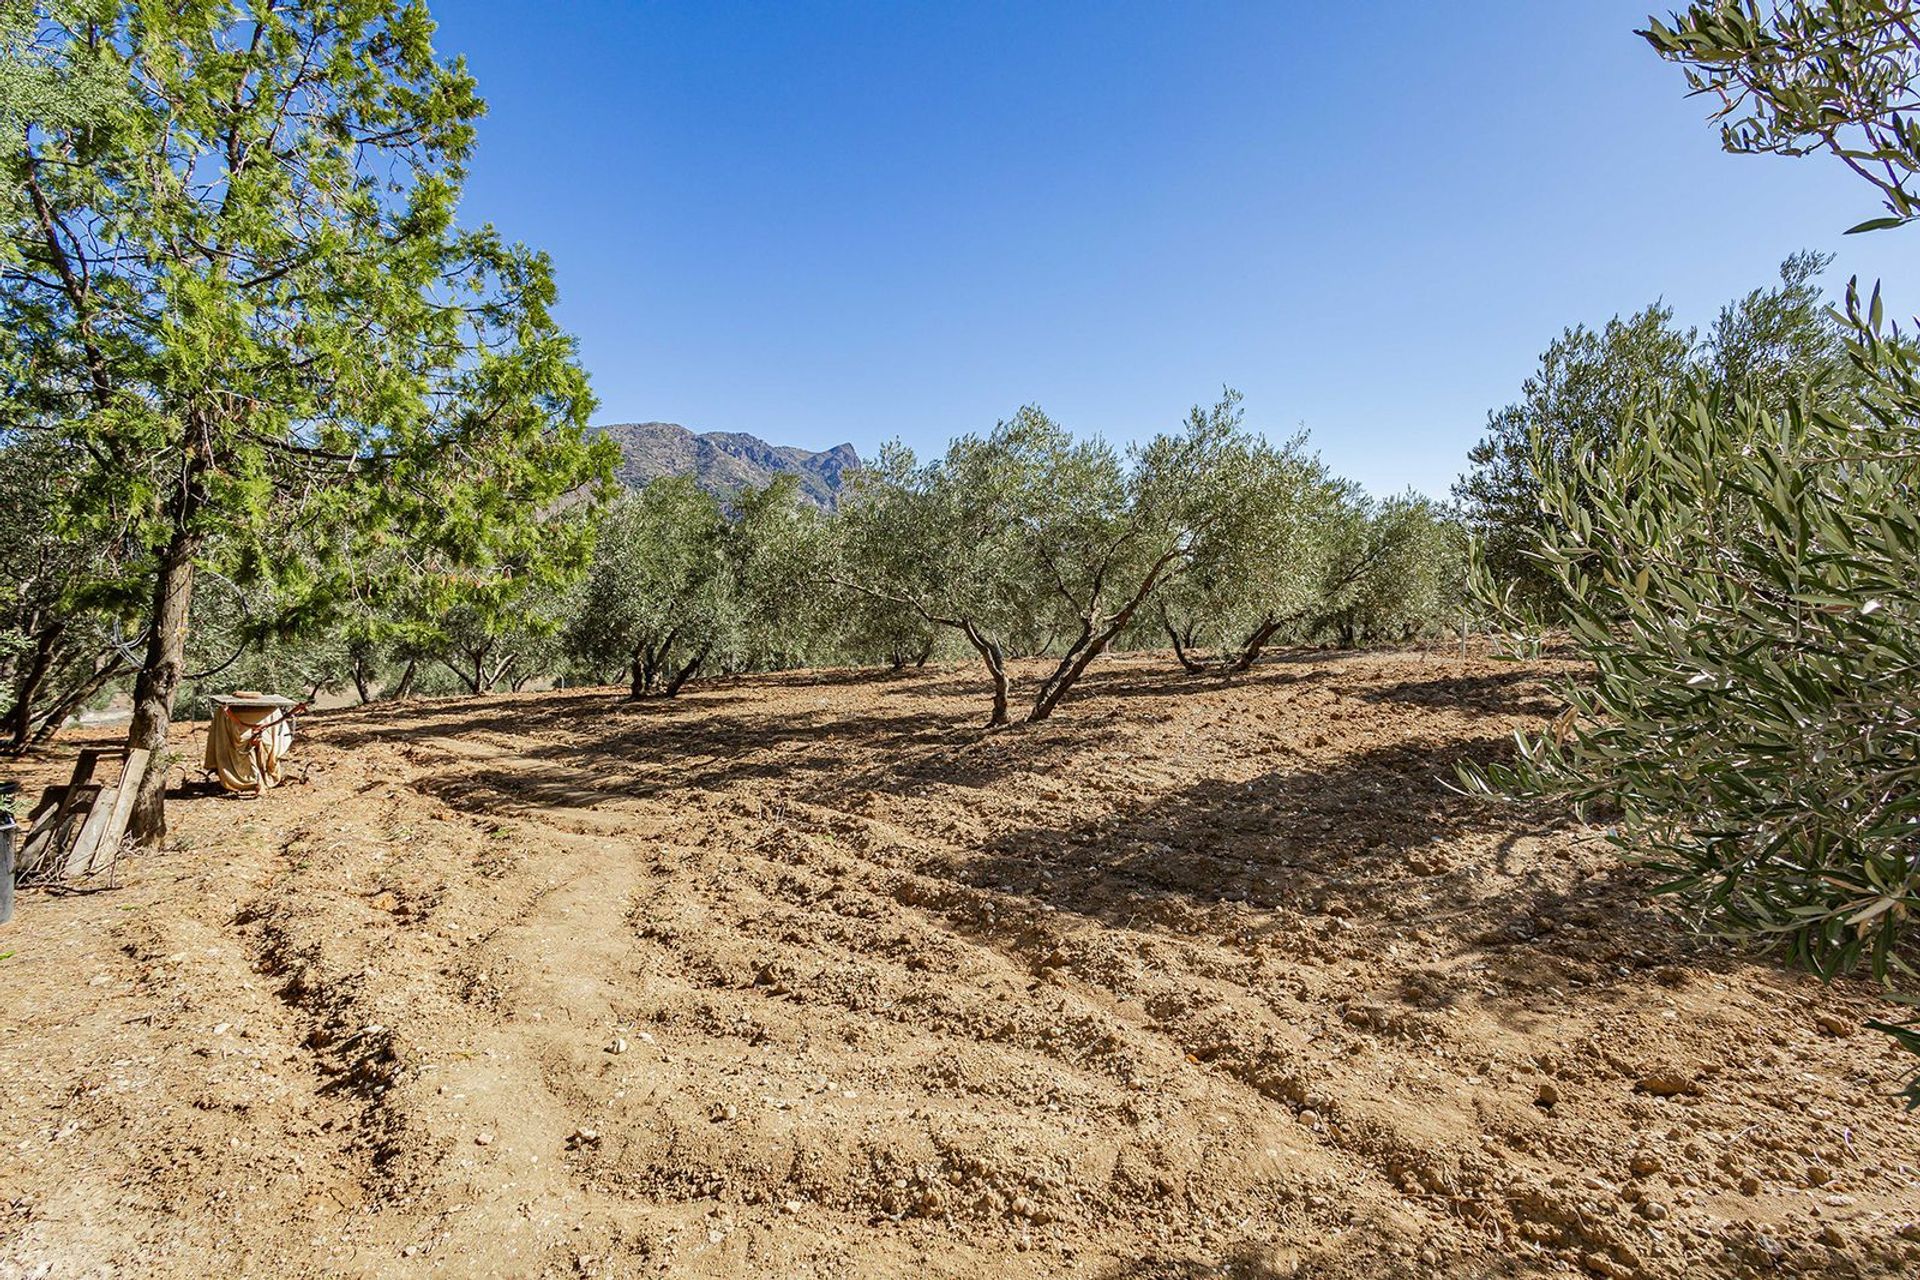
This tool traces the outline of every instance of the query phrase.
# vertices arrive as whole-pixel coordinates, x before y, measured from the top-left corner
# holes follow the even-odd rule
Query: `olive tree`
[[[715,648],[727,642],[732,629],[733,593],[723,546],[727,522],[718,499],[699,488],[690,475],[655,479],[642,489],[621,495],[608,506],[600,521],[593,561],[567,630],[568,651],[580,665],[593,670],[623,669],[628,673],[630,696],[635,700],[656,693],[673,696]]]
[[[1098,438],[1079,440],[1036,408],[1025,408],[985,436],[961,436],[940,459],[922,465],[905,449],[890,447],[856,485],[840,514],[841,585],[912,610],[930,626],[956,630],[980,656],[993,686],[990,727],[1010,722],[1009,654],[1020,641],[1035,639],[1054,662],[1034,692],[1025,719],[1048,719],[1089,668],[1163,593],[1211,555],[1244,513],[1247,487],[1239,478],[1253,452],[1239,419],[1235,394],[1209,410],[1195,409],[1181,431],[1163,434],[1123,452]]]
[[[1802,405],[1771,415],[1743,399],[1704,398],[1649,420],[1605,462],[1587,460],[1565,475],[1549,473],[1543,499],[1554,516],[1532,553],[1561,589],[1549,622],[1569,628],[1591,674],[1564,687],[1567,709],[1546,732],[1523,737],[1514,764],[1465,771],[1470,786],[1511,796],[1555,796],[1615,813],[1611,839],[1656,870],[1711,932],[1771,942],[1825,978],[1863,968],[1890,984],[1910,981],[1920,884],[1914,832],[1920,824],[1920,766],[1910,746],[1920,732],[1920,460],[1912,442],[1920,411],[1920,375],[1909,347],[1868,326],[1858,348],[1876,383],[1851,414]],[[1920,1052],[1920,1032],[1902,1030],[1907,1045]]]
[[[1544,615],[1515,622],[1565,625],[1591,670],[1565,686],[1566,710],[1542,733],[1522,736],[1513,764],[1462,771],[1470,787],[1509,796],[1558,797],[1612,816],[1611,839],[1656,870],[1706,931],[1769,944],[1826,979],[1865,969],[1906,1002],[1917,998],[1915,914],[1920,910],[1920,756],[1920,444],[1920,361],[1911,340],[1884,323],[1878,291],[1867,304],[1849,287],[1843,335],[1849,377],[1838,384],[1785,362],[1774,376],[1722,386],[1702,377],[1669,407],[1641,414],[1614,451],[1535,460],[1545,518],[1527,554],[1556,585]],[[1695,89],[1721,95],[1729,149],[1793,153],[1817,147],[1837,153],[1882,190],[1892,226],[1910,220],[1915,135],[1907,120],[1920,53],[1907,6],[1860,0],[1773,5],[1697,4],[1645,33],[1660,53],[1686,65]],[[1874,1023],[1920,1055],[1920,1025]],[[1475,582],[1489,600],[1508,603],[1482,562]],[[1920,1107],[1920,1073],[1905,1092]]]
[[[1449,514],[1424,497],[1412,492],[1382,500],[1359,498],[1346,505],[1332,520],[1310,630],[1333,637],[1342,647],[1379,642],[1402,643],[1439,630],[1453,619],[1466,596],[1466,532]]]
[[[1037,622],[1039,566],[1030,541],[1013,523],[1022,500],[1033,492],[1034,449],[1025,442],[1030,435],[1057,442],[1058,429],[1036,412],[1024,412],[986,438],[970,436],[954,440],[944,457],[922,465],[904,445],[885,445],[874,465],[859,472],[837,511],[837,584],[880,602],[911,610],[930,627],[949,628],[961,634],[983,663],[992,686],[991,727],[1009,723],[1010,683],[1007,666],[1009,637],[1032,632]]]
[[[1212,483],[1221,489],[1231,521],[1222,521],[1196,550],[1189,567],[1163,591],[1156,610],[1160,629],[1173,644],[1176,659],[1189,672],[1248,669],[1275,635],[1308,616],[1318,598],[1318,583],[1328,550],[1327,521],[1351,489],[1331,476],[1319,458],[1307,452],[1303,434],[1276,444],[1243,431],[1238,396],[1230,394],[1208,412],[1210,429],[1231,443],[1231,457],[1216,468]],[[1208,661],[1200,651],[1211,647],[1218,656]]]
[[[1469,469],[1453,488],[1463,518],[1478,536],[1488,563],[1513,592],[1534,602],[1551,584],[1527,553],[1543,521],[1539,458],[1567,475],[1581,456],[1605,459],[1641,417],[1659,412],[1695,390],[1722,395],[1738,394],[1778,411],[1788,396],[1844,397],[1854,373],[1845,357],[1843,337],[1817,280],[1832,259],[1819,253],[1797,253],[1782,262],[1776,284],[1756,289],[1724,306],[1704,333],[1676,325],[1670,308],[1655,304],[1625,319],[1615,317],[1597,330],[1577,325],[1566,330],[1541,354],[1536,370],[1522,383],[1520,399],[1490,414],[1485,434],[1469,453]]]
[[[1800,156],[1824,151],[1879,191],[1886,213],[1852,228],[1859,231],[1897,226],[1920,216],[1920,194],[1913,189],[1920,166],[1920,93],[1914,73],[1920,62],[1920,25],[1910,0],[1778,0],[1763,7],[1752,0],[1699,0],[1639,33],[1664,57],[1683,67],[1692,92],[1713,99],[1724,148],[1734,153]]]
[[[815,661],[831,652],[838,621],[831,608],[832,593],[827,578],[829,529],[818,508],[803,499],[796,477],[778,476],[765,486],[743,488],[730,495],[725,504],[726,519],[720,544],[733,620],[724,652],[716,652],[733,669],[782,669]]]

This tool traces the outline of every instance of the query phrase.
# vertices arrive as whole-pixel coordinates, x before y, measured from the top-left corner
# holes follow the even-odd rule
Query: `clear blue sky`
[[[1690,323],[1771,277],[1781,257],[1801,247],[1839,252],[1831,279],[1883,277],[1894,308],[1920,312],[1920,231],[1844,237],[1843,229],[1878,212],[1873,193],[1825,160],[1726,156],[1679,77],[1630,34],[1648,7],[1618,0],[1358,0],[1354,3],[641,3],[624,0],[437,0],[441,49],[466,54],[490,104],[463,214],[549,251],[606,421],[665,420],[819,449],[849,440],[865,454],[895,435],[925,451],[1035,401],[1072,428],[1123,440],[1154,433],[1228,383],[1246,392],[1249,422],[1277,436],[1304,426],[1332,466],[1380,493],[1410,486],[1444,494],[1491,408],[1507,401],[1557,331],[1664,298]]]

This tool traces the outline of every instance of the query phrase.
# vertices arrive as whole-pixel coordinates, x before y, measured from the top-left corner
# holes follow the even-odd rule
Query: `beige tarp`
[[[243,693],[214,699],[214,713],[208,732],[205,765],[229,791],[259,793],[280,782],[281,763],[293,743],[293,716],[298,707],[290,698]]]

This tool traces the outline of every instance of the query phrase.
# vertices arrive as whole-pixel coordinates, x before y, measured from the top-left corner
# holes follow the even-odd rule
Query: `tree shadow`
[[[1319,967],[1345,960],[1369,963],[1390,994],[1411,1007],[1436,1011],[1470,996],[1518,1025],[1544,995],[1576,985],[1591,991],[1644,987],[1670,965],[1723,972],[1749,960],[1703,946],[1649,898],[1653,877],[1623,862],[1563,814],[1463,796],[1452,784],[1459,763],[1487,764],[1511,755],[1511,739],[1486,733],[1393,742],[1330,760],[1304,760],[1245,781],[1207,780],[1171,797],[1080,825],[1031,827],[1004,834],[955,864],[951,876],[969,886],[1027,898],[1039,909],[1030,916],[1007,912],[958,927],[1003,930],[997,942],[1016,949],[1034,943],[1036,930],[1075,918],[1118,929],[1203,941],[1234,938]],[[1415,936],[1437,961],[1376,963]],[[1464,970],[1477,975],[1471,989],[1450,976]]]
[[[1405,681],[1358,691],[1357,696],[1369,701],[1415,707],[1463,708],[1490,714],[1517,715],[1552,715],[1561,708],[1537,670],[1517,666],[1507,670],[1468,676],[1437,676],[1427,680]]]
[[[587,808],[624,800],[656,799],[686,792],[720,793],[743,782],[775,783],[797,801],[843,806],[855,797],[924,783],[985,788],[1030,765],[1036,753],[1083,749],[1114,729],[1100,717],[987,732],[982,710],[943,695],[944,681],[919,686],[891,685],[876,691],[880,709],[851,714],[837,708],[782,705],[770,709],[765,698],[685,693],[671,705],[571,697],[564,704],[480,705],[423,716],[397,713],[380,726],[350,728],[328,741],[347,748],[378,736],[397,742],[424,771],[413,785],[461,808],[495,814],[529,806]],[[488,733],[511,734],[515,744],[509,759],[494,765],[484,753],[462,753],[450,741]],[[602,723],[582,733],[580,716],[595,716]]]

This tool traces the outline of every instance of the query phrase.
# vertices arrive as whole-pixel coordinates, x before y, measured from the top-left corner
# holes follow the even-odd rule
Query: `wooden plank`
[[[61,856],[60,879],[88,874],[101,847],[118,848],[118,836],[109,844],[105,841],[117,818],[122,835],[150,753],[122,748],[89,748],[79,751],[71,778],[67,786],[49,788],[36,812],[37,819],[16,853],[17,865],[36,870],[53,856]],[[122,761],[121,785],[109,788],[92,780],[101,761],[110,756]],[[64,834],[68,838],[64,850],[59,846]],[[130,774],[135,786],[125,786]]]
[[[12,917],[15,855],[15,845],[20,833],[13,807],[17,797],[17,783],[0,781],[0,923],[7,923]]]
[[[74,770],[69,782],[69,788],[81,786],[90,780],[101,756],[107,753],[107,749],[90,748],[79,751]]]
[[[107,826],[101,835],[99,847],[110,851],[117,850],[124,839],[133,806],[150,760],[150,752],[142,748],[133,748],[128,751]]]
[[[89,782],[77,787],[70,787],[62,804],[47,816],[36,829],[29,846],[33,856],[19,858],[20,866],[36,875],[56,856],[70,849],[75,820],[90,812],[102,788],[98,783]]]
[[[68,798],[70,790],[69,785],[56,785],[47,789],[40,803],[29,817],[16,853],[17,865],[28,865],[40,846],[46,842],[57,823],[58,815]]]
[[[85,789],[92,784],[83,781],[49,788],[33,816],[33,822],[25,841],[17,853],[17,864],[23,866],[34,866],[45,846],[56,839],[74,807],[83,802]]]
[[[117,796],[117,789],[102,787],[98,791],[80,825],[78,834],[68,849],[59,875],[63,879],[76,879],[90,873],[95,852],[100,846],[101,837],[111,816],[111,811]]]

